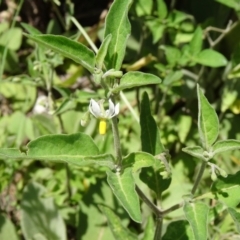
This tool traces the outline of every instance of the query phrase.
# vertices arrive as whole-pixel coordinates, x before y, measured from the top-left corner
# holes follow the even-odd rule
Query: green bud
[[[108,78],[106,77],[115,78],[121,78],[123,74],[123,72],[118,70],[112,69],[109,70],[103,74],[102,78]]]
[[[212,171],[211,176],[212,181],[216,181],[217,180],[217,176],[215,172],[216,171]]]
[[[103,73],[101,69],[95,68],[93,74],[94,81],[99,84],[101,83],[101,78],[102,80]]]

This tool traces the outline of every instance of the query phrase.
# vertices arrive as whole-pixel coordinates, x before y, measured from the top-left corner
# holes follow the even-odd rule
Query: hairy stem
[[[204,172],[207,165],[207,162],[203,161],[201,167],[199,171],[196,179],[194,183],[194,185],[191,191],[192,195],[194,195],[197,189],[202,178]]]
[[[163,218],[161,217],[157,217],[156,222],[156,228],[154,238],[154,240],[161,240],[162,228]]]

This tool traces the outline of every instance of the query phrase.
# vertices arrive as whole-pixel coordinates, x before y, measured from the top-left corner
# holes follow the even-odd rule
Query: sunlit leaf
[[[210,146],[215,142],[218,136],[219,126],[218,116],[217,115],[214,109],[210,104],[207,99],[202,92],[202,91],[199,86],[200,85],[197,85],[198,105],[198,127],[200,136],[202,143],[203,146],[205,150],[209,150]]]
[[[4,240],[5,239],[17,240],[19,239],[15,228],[13,224],[9,218],[2,214],[0,214],[0,227],[1,225],[0,232],[0,239]]]
[[[194,234],[195,240],[207,240],[208,238],[208,216],[209,208],[205,203],[197,202],[195,203],[185,203],[184,207],[183,208],[185,215],[188,221],[189,222]]]
[[[120,83],[116,88],[115,86],[112,90],[113,93],[116,93],[122,90],[135,87],[153,84],[159,84],[161,83],[161,79],[156,76],[152,74],[145,73],[136,71],[132,71],[122,75],[124,76],[120,79]]]
[[[232,218],[236,226],[237,231],[240,233],[240,213],[236,211],[236,209],[230,207],[229,206],[228,211]]]
[[[195,146],[191,147],[186,147],[182,149],[182,151],[187,153],[192,156],[200,159],[205,160],[204,155],[204,149],[202,147],[198,146]]]
[[[142,218],[141,216],[139,199],[137,194],[135,190],[135,184],[131,168],[126,168],[123,173],[114,173],[110,171],[107,172],[108,177],[107,180],[113,192],[133,220],[137,222],[142,222]]]
[[[240,142],[239,140],[229,139],[227,140],[217,141],[212,147],[213,154],[215,154],[227,151],[233,150],[240,149]]]
[[[63,36],[53,35],[48,34],[40,35],[27,35],[26,33],[26,36],[36,42],[45,46],[46,47],[51,49],[56,52],[61,54],[65,57],[69,58],[76,62],[80,64],[84,67],[91,72],[93,72],[95,65],[95,57],[93,52],[84,45],[80,43],[67,38]]]
[[[121,67],[125,53],[126,48],[127,40],[130,34],[131,28],[130,21],[129,23],[128,16],[128,11],[132,2],[132,0],[115,0],[112,4],[106,18],[106,21],[104,37],[107,37],[110,33],[112,36],[112,38],[110,43],[108,49],[106,57],[106,65],[107,69],[114,69],[119,70]]]

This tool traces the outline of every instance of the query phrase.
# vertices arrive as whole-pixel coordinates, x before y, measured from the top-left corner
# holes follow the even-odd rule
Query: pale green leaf
[[[142,168],[147,167],[149,167],[155,164],[155,160],[156,161],[153,155],[143,152],[135,152],[131,153],[125,157],[123,159],[122,167],[125,168],[131,167],[132,168],[132,172],[135,172]]]
[[[118,173],[114,173],[110,171],[107,172],[108,177],[107,180],[113,192],[127,212],[132,219],[137,222],[142,222],[139,199],[137,194],[135,190],[135,184],[131,168],[127,168],[126,170],[125,168],[123,173],[116,172]]]
[[[187,115],[180,115],[177,125],[178,133],[179,138],[182,143],[184,143],[189,133],[192,123],[192,117],[191,117]]]
[[[163,83],[165,85],[170,85],[182,79],[183,75],[182,71],[173,71],[175,72],[171,72],[164,78]]]
[[[205,66],[214,67],[219,67],[226,66],[227,62],[227,59],[220,53],[212,49],[205,49],[198,54],[198,55],[193,58],[195,62],[201,64]]]
[[[15,228],[13,224],[9,218],[2,214],[0,214],[0,239],[4,240],[4,239],[8,240],[6,239],[13,240],[17,240],[19,239]]]
[[[9,29],[8,29],[0,35],[0,45],[1,45],[15,51],[19,49],[22,43],[22,29],[17,27],[13,27]]]
[[[240,149],[240,142],[239,140],[229,139],[227,140],[217,141],[212,147],[213,154],[215,154],[227,151],[233,150]]]
[[[100,166],[105,166],[113,169],[115,165],[113,156],[109,154],[105,154],[99,155],[99,151],[97,147],[93,141],[88,135],[81,133],[75,133],[77,134],[63,135],[65,134],[46,135],[38,138],[28,143],[27,148],[28,149],[26,153],[21,153],[18,149],[4,148],[0,149],[0,158],[21,159],[28,159],[43,160],[55,162],[65,162],[79,166],[85,166],[92,165],[96,164]]]
[[[229,207],[236,207],[240,202],[240,171],[237,172],[237,173],[233,175],[229,174],[226,178],[219,176],[217,181],[215,182],[214,183],[211,189],[212,194],[215,196],[215,199],[223,203]]]
[[[204,149],[202,147],[198,146],[195,146],[191,147],[186,147],[182,149],[182,151],[187,153],[192,156],[202,160],[206,160],[204,156]]]
[[[229,209],[228,207],[228,211],[234,221],[234,222],[236,226],[237,231],[240,233],[240,213],[236,211],[236,209],[230,207]]]
[[[25,23],[21,23],[21,27],[22,26],[31,34],[35,35],[42,34],[39,30],[30,25]]]
[[[137,238],[138,237],[127,228],[123,226],[121,219],[109,208],[104,206],[100,206],[100,208],[107,218],[109,226],[114,236],[114,239],[117,240],[136,240]]]
[[[94,71],[95,63],[95,56],[93,52],[84,45],[80,43],[67,38],[63,36],[46,34],[42,35],[28,35],[26,34],[27,37],[38,43],[59,53],[65,57],[69,58],[76,62],[80,64],[92,73]]]
[[[191,228],[192,228],[195,239],[196,240],[207,240],[208,238],[208,228],[207,230],[208,224],[208,219],[209,207],[205,203],[197,202],[195,203],[185,203],[183,210],[185,214],[186,218],[190,224]]]
[[[156,76],[152,74],[145,73],[136,71],[132,71],[123,75],[123,76],[120,80],[120,84],[116,87],[111,90],[113,91],[111,92],[116,93],[122,90],[135,87],[153,84],[159,84],[161,83],[161,79]]]
[[[202,48],[203,38],[203,33],[201,27],[199,27],[201,26],[197,27],[194,33],[192,40],[190,42],[189,47],[190,45],[190,50],[191,54],[195,55],[199,53],[200,52]]]
[[[198,105],[198,126],[199,132],[203,147],[205,150],[209,150],[211,146],[216,140],[218,136],[219,126],[218,116],[217,115],[214,109],[210,104],[207,99],[202,92],[202,91],[199,86],[200,85],[197,85]]]
[[[53,198],[45,198],[44,195],[46,193],[46,189],[40,184],[35,182],[30,182],[24,189],[22,197],[21,206],[21,223],[20,221],[22,231],[25,239],[36,239],[33,237],[38,236],[38,239],[44,239],[43,236],[47,239],[56,240],[66,240],[66,230],[64,222],[57,208],[54,203]]]
[[[181,57],[181,53],[179,49],[175,47],[169,46],[161,46],[161,50],[162,48],[165,52],[166,58],[168,63],[172,66],[176,65],[176,64],[180,58]]]
[[[151,14],[153,7],[153,1],[140,0],[136,0],[134,1],[135,5],[134,6],[136,10],[137,16],[140,17],[144,16],[151,15]]]
[[[155,230],[154,222],[152,216],[149,216],[148,219],[146,226],[144,229],[144,235],[142,239],[143,240],[150,240],[154,239],[154,228]]]
[[[126,46],[128,37],[129,37],[131,31],[131,27],[130,23],[128,19],[128,11],[132,2],[132,0],[115,0],[112,4],[106,18],[105,30],[104,37],[105,37],[110,34],[112,34],[112,38],[108,48],[108,51],[106,57],[106,66],[108,70],[111,69],[119,70],[121,67],[125,54]]]
[[[96,55],[96,65],[99,69],[103,69],[102,68],[104,61],[105,58],[107,54],[108,48],[112,38],[112,34],[110,34],[106,36],[103,41]]]

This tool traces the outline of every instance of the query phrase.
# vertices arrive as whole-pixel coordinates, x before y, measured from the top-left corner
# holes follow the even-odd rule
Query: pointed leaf
[[[93,52],[84,45],[78,42],[69,39],[63,36],[53,35],[48,34],[42,35],[27,35],[26,33],[26,36],[36,42],[45,46],[46,47],[51,49],[56,52],[61,54],[65,57],[69,58],[76,62],[80,64],[92,73],[94,69],[95,65],[95,57]]]
[[[235,223],[237,231],[240,233],[240,213],[238,212],[233,208],[228,208],[228,211]]]
[[[195,55],[199,53],[201,51],[202,47],[203,39],[203,35],[202,28],[199,26],[198,26],[194,33],[192,40],[190,42],[190,50],[191,54]]]
[[[99,69],[103,69],[102,68],[104,61],[105,58],[108,50],[108,48],[112,38],[112,34],[110,34],[106,36],[103,41],[99,49],[99,50],[96,55],[96,65]]]
[[[160,19],[163,19],[167,17],[168,11],[167,6],[164,0],[157,0],[157,4],[158,16]]]
[[[24,189],[21,204],[21,226],[25,239],[35,239],[35,235],[40,237],[40,234],[47,239],[56,240],[66,240],[66,230],[64,222],[57,208],[54,203],[53,198],[44,198],[43,196],[46,190],[43,186],[35,182],[30,182]],[[38,239],[43,239],[42,237]]]
[[[116,93],[122,90],[135,87],[153,84],[159,84],[161,83],[161,79],[154,75],[146,73],[136,71],[132,71],[123,75],[123,76],[120,80],[120,85],[112,89],[112,93]]]
[[[21,23],[21,27],[22,25],[26,31],[27,30],[30,34],[36,35],[34,34],[38,35],[36,34],[42,34],[39,30],[30,25],[25,23]]]
[[[155,155],[162,153],[164,150],[164,148],[161,142],[160,137],[159,130],[155,121],[151,114],[150,104],[148,96],[146,92],[144,92],[143,95],[141,105],[140,119],[141,131],[141,139],[142,151]]]
[[[207,160],[204,157],[204,149],[202,147],[198,146],[193,146],[195,147],[187,147],[182,149],[182,151],[187,153],[192,156],[202,160]]]
[[[110,171],[107,172],[108,177],[107,180],[113,192],[133,220],[140,223],[142,220],[140,209],[140,205],[138,196],[135,190],[135,184],[134,179],[132,173],[132,169],[130,168],[126,168],[123,173],[114,173]]]
[[[198,103],[198,127],[203,147],[205,150],[209,150],[210,146],[215,142],[218,136],[219,126],[218,116],[217,115],[214,109],[210,104],[207,99],[202,92],[199,86],[200,85],[197,85]]]
[[[132,172],[135,172],[142,168],[146,167],[150,167],[150,166],[154,165],[156,160],[155,159],[153,155],[143,152],[134,152],[132,153],[131,153],[125,157],[123,159],[122,167],[125,168],[131,167],[132,168]]]
[[[154,222],[152,216],[149,216],[148,219],[148,221],[145,228],[144,229],[144,235],[142,239],[143,240],[150,240],[154,239],[154,227],[155,229]]]
[[[233,150],[240,149],[240,142],[239,140],[229,139],[227,140],[217,141],[212,147],[213,154],[215,154],[227,151]]]
[[[208,224],[208,217],[209,207],[204,203],[198,202],[196,203],[185,203],[184,207],[183,208],[185,215],[188,221],[189,222],[194,234],[195,240],[207,240],[208,238],[208,228],[207,230]]]
[[[112,69],[119,70],[121,67],[125,53],[127,41],[131,31],[131,27],[130,23],[128,19],[128,11],[132,2],[132,0],[115,0],[112,4],[106,18],[105,30],[104,37],[105,37],[110,34],[112,34],[112,39],[109,45],[108,51],[106,56],[107,64],[106,65],[107,69]]]
[[[202,51],[195,57],[194,56],[194,61],[205,66],[214,67],[219,67],[226,66],[227,62],[227,59],[220,53],[214,50],[210,49],[206,49]]]
[[[108,167],[111,169],[113,169],[115,165],[113,156],[109,154],[98,155],[99,151],[92,138],[85,134],[81,133],[65,135],[64,134],[48,135],[43,136],[36,139],[28,143],[27,148],[28,149],[26,153],[21,152],[17,149],[0,149],[0,158],[21,159],[31,159],[44,160],[56,162],[65,162],[79,166],[85,166],[95,164]]]
[[[107,217],[109,226],[114,236],[114,239],[119,240],[136,240],[137,238],[137,236],[131,232],[128,228],[124,227],[122,223],[120,218],[109,208],[104,206],[100,206],[100,208],[102,211],[106,216]]]
[[[229,207],[236,207],[240,202],[240,172],[239,170],[236,174],[232,175],[229,174],[226,178],[219,176],[217,181],[215,182],[214,183],[211,189],[212,193],[213,195],[214,193],[215,199],[216,199],[224,203]]]

